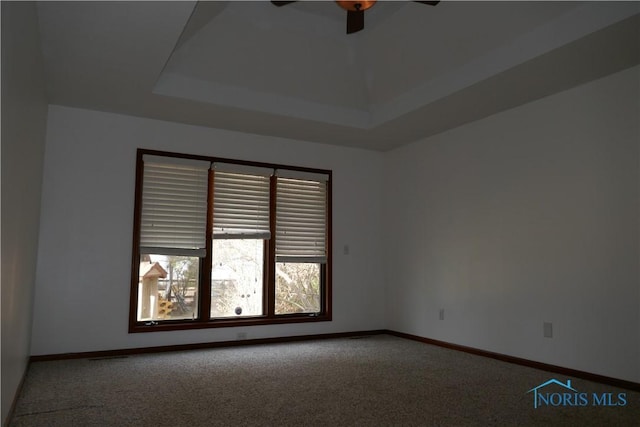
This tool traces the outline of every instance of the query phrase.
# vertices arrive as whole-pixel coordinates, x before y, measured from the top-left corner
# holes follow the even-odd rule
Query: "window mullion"
[[[331,318],[332,316],[332,270],[333,262],[332,249],[333,245],[332,218],[332,181],[330,178],[327,183],[326,226],[327,262],[324,266],[324,277],[322,280],[323,291],[322,289],[322,296],[324,304],[322,308],[324,314]]]
[[[204,321],[209,321],[211,314],[211,288],[212,266],[213,222],[214,188],[214,172],[210,169],[208,173],[207,206],[206,244],[206,254],[202,261],[202,267],[200,271],[200,287],[199,292],[200,296],[199,300],[200,304],[199,315],[199,320]]]
[[[275,299],[276,295],[275,290],[275,284],[276,268],[275,264],[276,226],[276,214],[277,178],[274,174],[270,179],[270,190],[269,213],[269,225],[271,234],[271,238],[268,242],[268,252],[265,258],[268,264],[266,269],[267,273],[267,279],[265,284],[266,290],[265,294],[266,296],[267,308],[266,312],[268,317],[275,317]]]

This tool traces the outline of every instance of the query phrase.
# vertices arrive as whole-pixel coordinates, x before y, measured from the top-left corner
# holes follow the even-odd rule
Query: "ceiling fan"
[[[347,11],[347,34],[358,32],[364,28],[364,11],[372,7],[376,2],[376,0],[366,0],[362,1],[335,1],[342,8]],[[276,6],[282,6],[296,2],[294,1],[272,1],[270,2]],[[414,2],[433,6],[437,5],[440,1],[416,1]]]

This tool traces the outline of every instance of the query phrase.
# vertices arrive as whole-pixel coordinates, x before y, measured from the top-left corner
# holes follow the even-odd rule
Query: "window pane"
[[[263,314],[263,289],[264,239],[214,239],[212,249],[212,261],[211,317],[216,318],[224,317],[257,316]]]
[[[279,314],[302,313],[316,313],[320,312],[320,272],[321,264],[315,263],[290,263],[278,262],[276,265],[276,290],[275,313]]]
[[[152,320],[193,319],[197,317],[197,295],[199,271],[199,257],[175,256],[152,254],[142,254],[139,273],[137,320],[142,321]]]

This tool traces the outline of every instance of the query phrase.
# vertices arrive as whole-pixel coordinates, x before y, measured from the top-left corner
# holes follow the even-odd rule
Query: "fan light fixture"
[[[376,2],[376,0],[372,0],[370,1],[336,1],[337,4],[342,8],[348,11],[356,12],[360,11],[364,11],[372,7]]]
[[[347,11],[347,34],[358,32],[364,28],[364,11],[372,7],[376,2],[376,0],[352,1],[343,1],[337,0],[336,3],[343,9]],[[273,0],[270,2],[276,6],[283,6],[294,2],[296,1],[281,1]],[[440,1],[414,1],[417,3],[425,4],[433,6],[437,5]]]

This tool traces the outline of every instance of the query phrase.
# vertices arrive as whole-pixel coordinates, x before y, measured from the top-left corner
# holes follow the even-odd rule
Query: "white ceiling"
[[[277,8],[267,1],[199,2],[39,2],[38,9],[48,94],[51,103],[261,134],[380,150],[387,150],[572,87],[640,63],[640,2],[442,2],[435,7],[404,1],[379,2],[365,13],[365,30],[355,34],[345,35],[346,13],[332,1],[300,2]]]

